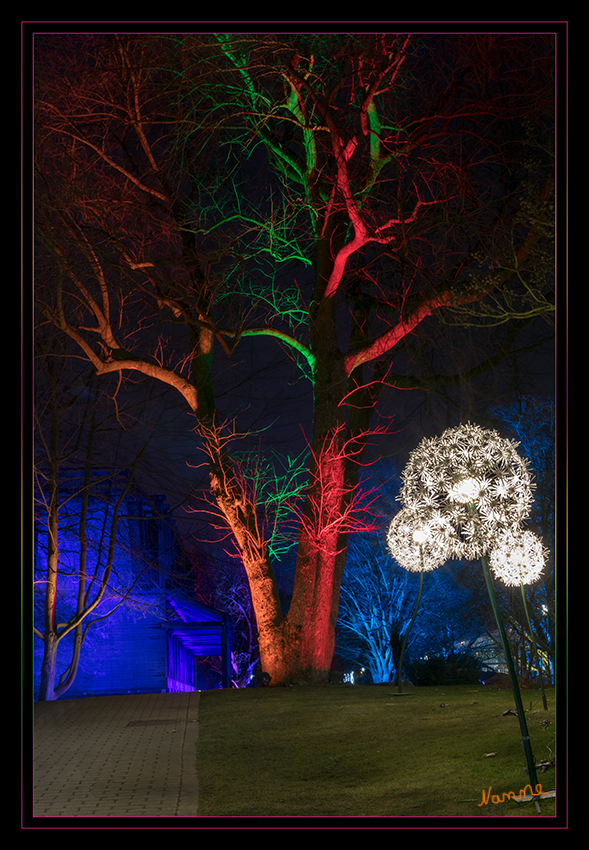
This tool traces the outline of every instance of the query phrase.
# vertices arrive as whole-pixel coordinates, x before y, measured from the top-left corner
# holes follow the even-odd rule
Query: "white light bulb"
[[[476,479],[470,478],[469,479],[465,479],[454,486],[449,494],[454,501],[465,502],[474,502],[480,493],[480,484]]]

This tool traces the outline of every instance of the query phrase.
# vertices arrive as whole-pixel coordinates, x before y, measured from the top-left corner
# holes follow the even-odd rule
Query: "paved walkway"
[[[123,695],[34,703],[34,817],[192,816],[197,815],[198,787],[196,764],[199,692],[188,693]]]

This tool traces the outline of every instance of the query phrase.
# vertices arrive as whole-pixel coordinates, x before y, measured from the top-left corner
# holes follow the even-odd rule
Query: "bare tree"
[[[140,417],[135,405],[114,405],[93,376],[81,375],[71,367],[71,348],[61,346],[55,336],[41,333],[36,335],[35,428],[34,494],[35,498],[35,635],[43,644],[39,700],[56,700],[73,686],[87,638],[122,606],[135,611],[139,617],[158,605],[149,595],[159,583],[159,565],[137,541],[131,523],[143,520],[128,515],[130,499],[137,496],[135,473],[152,434],[143,428],[143,440],[130,456],[121,438],[125,430],[133,431],[133,421]],[[170,569],[168,580],[177,583]]]
[[[373,682],[392,682],[396,679],[402,636],[411,619],[417,597],[419,578],[394,565],[382,535],[360,535],[352,540],[348,547],[348,555],[341,586],[341,594],[336,636],[336,648],[338,656],[349,663],[366,667],[370,671]]]
[[[372,418],[383,390],[403,390],[415,377],[394,373],[393,360],[417,334],[427,334],[437,318],[444,321],[446,335],[474,323],[505,328],[501,344],[469,368],[478,371],[508,355],[512,323],[550,316],[553,309],[551,239],[554,174],[549,144],[553,117],[553,40],[545,36],[416,37],[404,35],[222,35],[82,36],[37,41],[37,220],[40,249],[37,290],[42,315],[71,338],[98,374],[118,381],[138,373],[176,388],[194,416],[194,430],[207,454],[211,495],[244,563],[257,621],[262,663],[275,684],[291,676],[323,680],[330,669],[348,533],[371,526],[365,510],[371,499],[357,485],[365,445],[384,431]],[[224,379],[243,351],[264,350],[271,341],[287,353],[281,384],[291,383],[297,370],[312,383],[313,403],[308,412],[309,462],[304,501],[294,506],[299,528],[296,574],[289,613],[282,612],[271,556],[256,507],[232,460],[238,413],[224,398]],[[417,376],[422,389],[450,380],[446,373]],[[547,147],[532,150],[531,138]]]

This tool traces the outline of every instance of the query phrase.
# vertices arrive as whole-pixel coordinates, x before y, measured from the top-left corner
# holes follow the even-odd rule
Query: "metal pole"
[[[531,639],[533,657],[536,661],[538,667],[543,703],[544,710],[547,710],[547,701],[543,684],[542,671],[536,643],[525,597],[525,592],[523,582],[520,582],[520,584],[523,605],[530,631],[530,641]]]
[[[521,741],[526,761],[529,779],[532,786],[532,794],[536,789],[538,785],[534,759],[531,748],[531,743],[526,721],[521,695],[509,645],[497,601],[485,551],[481,536],[479,536],[479,542],[482,554],[481,561],[483,572],[504,652],[512,687],[521,734]],[[477,522],[478,514],[475,503],[469,502],[469,510]]]
[[[534,760],[531,748],[531,744],[518,682],[506,634],[503,625],[489,569],[486,555],[481,555],[481,562],[486,583],[503,647],[511,682],[522,737],[521,740],[526,760],[528,773],[533,793],[537,787],[537,778]]]
[[[416,603],[411,620],[404,636],[401,648],[398,670],[398,693],[402,693],[402,665],[404,653],[409,633],[417,614],[420,602],[422,592],[424,572],[422,568],[420,575],[420,581],[418,595]],[[422,567],[423,565],[423,555],[422,548],[420,545],[421,559]]]

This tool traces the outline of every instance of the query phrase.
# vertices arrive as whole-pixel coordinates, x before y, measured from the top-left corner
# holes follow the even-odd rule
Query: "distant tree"
[[[363,535],[358,535],[349,543],[347,560],[342,581],[339,612],[336,635],[336,650],[339,657],[350,664],[362,666],[368,669],[374,682],[393,682],[396,678],[402,636],[411,618],[415,602],[419,580],[417,574],[412,574],[394,564],[382,535]]]
[[[411,633],[411,640],[408,646],[407,668],[408,678],[412,678],[425,662],[437,661],[443,680],[448,681],[456,669],[467,668],[475,675],[485,664],[485,658],[477,659],[477,645],[485,634],[485,618],[481,608],[481,597],[477,591],[463,587],[458,580],[459,564],[451,562],[427,575],[427,591],[416,634]]]
[[[453,336],[458,348],[464,328],[499,329],[463,371],[465,379],[508,358],[518,331],[554,312],[552,262],[554,163],[552,154],[554,37],[537,35],[280,34],[220,34],[36,36],[36,149],[37,296],[42,320],[53,324],[78,345],[78,354],[103,377],[145,376],[177,389],[194,418],[195,436],[208,458],[210,493],[246,570],[257,622],[262,663],[275,684],[292,677],[323,681],[330,669],[348,534],[363,527],[365,499],[357,480],[364,449],[383,429],[373,417],[385,389],[395,398],[409,387],[425,391],[457,380],[440,361],[431,370],[413,358],[411,343],[443,322],[444,334],[431,336],[437,346]],[[298,377],[309,383],[308,407],[290,412],[308,437],[308,469],[302,504],[295,504],[298,533],[297,563],[290,609],[283,612],[273,562],[257,509],[233,456],[237,435],[253,429],[266,440],[278,418],[267,403]],[[253,359],[273,343],[282,354],[277,382],[266,381]]]
[[[396,564],[386,544],[384,534],[361,535],[349,542],[347,563],[342,582],[336,646],[339,657],[349,662],[369,668],[374,682],[392,682],[396,680],[402,640],[414,613],[419,583],[419,570],[409,572]],[[485,630],[477,610],[478,593],[460,586],[455,577],[456,565],[448,564],[424,575],[423,588],[417,616],[412,626],[404,660],[405,671],[427,658],[439,658],[445,663],[451,657],[455,659],[470,654],[474,643]]]

